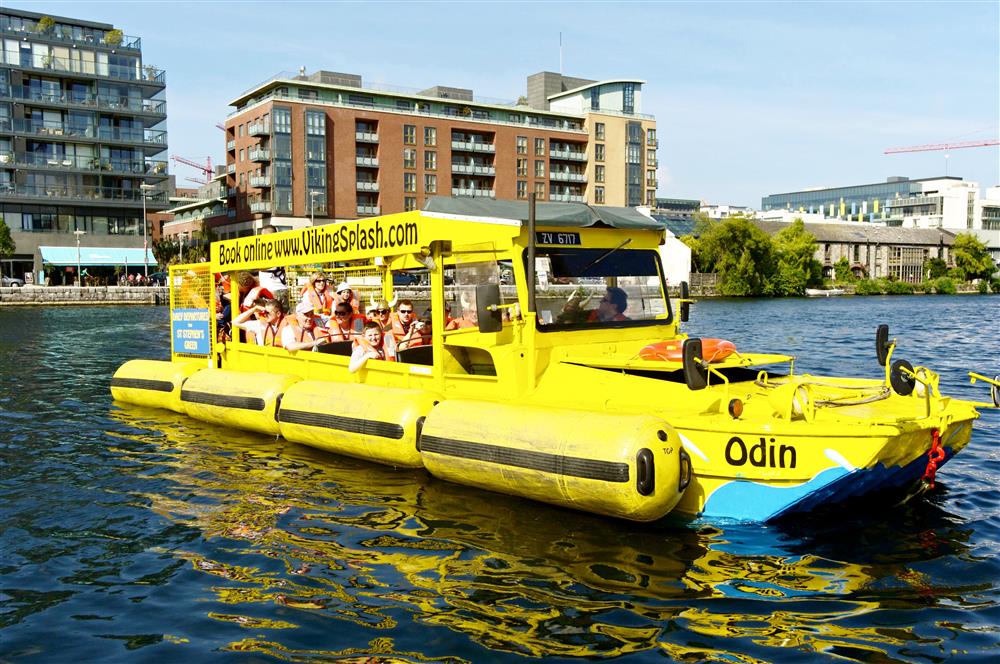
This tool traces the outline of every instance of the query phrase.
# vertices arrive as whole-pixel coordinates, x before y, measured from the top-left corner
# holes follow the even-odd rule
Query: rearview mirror
[[[682,300],[679,305],[679,311],[680,319],[683,323],[689,321],[690,303],[683,301],[689,299],[689,286],[687,281],[680,281],[680,299]]]
[[[500,308],[501,296],[499,284],[477,284],[476,291],[476,304],[478,323],[478,328],[481,333],[492,332],[499,332],[502,328],[502,317]]]

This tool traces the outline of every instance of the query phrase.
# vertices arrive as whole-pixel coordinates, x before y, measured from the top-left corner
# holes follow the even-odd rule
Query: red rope
[[[929,483],[929,487],[933,490],[936,475],[936,471],[939,463],[945,461],[946,453],[940,442],[940,433],[938,429],[932,429],[932,443],[931,448],[928,453],[928,460],[923,479]]]

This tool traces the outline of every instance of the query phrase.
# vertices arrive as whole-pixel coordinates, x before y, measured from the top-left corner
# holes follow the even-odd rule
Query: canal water
[[[107,388],[113,371],[128,358],[166,358],[167,309],[159,307],[0,308],[0,661],[223,661],[518,662],[543,657],[555,662],[618,657],[625,661],[813,662],[818,661],[898,662],[995,661],[1000,651],[1000,512],[1000,415],[985,411],[968,448],[940,471],[937,491],[903,507],[869,502],[779,525],[664,522],[637,526],[435,481],[422,471],[395,470],[332,455],[271,438],[217,427],[165,412],[114,405]],[[732,339],[738,347],[797,354],[797,371],[881,375],[874,354],[874,328],[885,321],[900,344],[896,356],[943,371],[943,389],[966,398],[987,398],[981,384],[970,388],[963,371],[1000,372],[1000,297],[915,297],[705,301],[694,305],[689,332]]]

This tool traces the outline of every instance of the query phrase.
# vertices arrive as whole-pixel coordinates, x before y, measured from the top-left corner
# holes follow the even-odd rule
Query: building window
[[[272,128],[274,133],[278,133],[291,134],[291,109],[289,108],[276,106],[273,110],[273,124]]]
[[[528,141],[527,137],[523,136],[517,136],[516,141],[516,153],[520,155],[528,155]]]
[[[244,149],[240,148],[238,155],[238,161],[243,163],[244,159]]]
[[[650,207],[655,207],[656,203],[656,194],[655,190],[647,190],[647,194],[646,205]]]
[[[436,151],[430,150],[426,150],[424,153],[424,170],[436,170]]]
[[[416,145],[416,125],[403,125],[403,143],[406,145]]]
[[[601,183],[605,182],[605,165],[595,165],[595,181]]]
[[[416,183],[417,179],[416,174],[412,173],[404,173],[404,192],[411,193],[416,193]]]
[[[654,146],[656,145],[656,129],[652,128],[647,129],[647,145]]]
[[[437,132],[435,127],[424,127],[424,145],[428,147],[432,147],[436,146]]]
[[[404,148],[403,153],[403,164],[404,168],[415,169],[416,167],[417,153],[416,149],[410,148]]]
[[[534,176],[537,178],[545,178],[545,160],[535,160],[534,165]]]
[[[417,209],[417,201],[416,197],[404,197],[404,211],[412,211]]]
[[[433,174],[425,174],[424,179],[424,191],[428,194],[432,194],[437,192],[437,175]]]
[[[627,114],[634,114],[634,103],[635,83],[623,83],[623,112]]]
[[[545,184],[541,182],[536,182],[534,185],[534,192],[537,199],[544,199],[545,195]]]
[[[517,199],[527,199],[527,182],[523,180],[518,180],[516,184]]]
[[[545,152],[545,138],[534,138],[534,154],[537,156],[544,156]]]
[[[601,122],[597,122],[595,125],[595,136],[596,140],[605,140],[605,123]]]
[[[648,165],[656,166],[656,150],[647,150],[646,160]]]
[[[315,90],[299,88],[297,92],[299,99],[308,100],[318,100],[318,91]]]
[[[649,187],[656,187],[656,170],[647,170],[646,175],[646,185]]]
[[[517,166],[517,176],[522,177],[526,177],[528,173],[528,159],[518,158],[516,168]]]
[[[320,111],[306,111],[305,115],[306,125],[306,134],[314,136],[325,136],[325,131],[326,117],[324,112]]]
[[[595,144],[595,161],[599,161],[601,162],[605,161],[605,146],[602,144]]]
[[[595,204],[603,204],[605,201],[605,191],[604,187],[595,187]]]
[[[238,125],[238,134],[237,132],[238,137],[242,137],[244,134],[244,126],[245,125],[242,124]]]
[[[591,91],[591,110],[600,110],[600,86],[594,86]]]

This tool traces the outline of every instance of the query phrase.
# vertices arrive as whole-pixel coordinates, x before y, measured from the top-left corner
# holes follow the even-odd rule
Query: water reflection
[[[947,605],[989,587],[961,582],[951,586],[918,568],[944,555],[953,560],[965,554],[968,530],[949,526],[948,516],[936,508],[896,510],[892,516],[928,527],[897,540],[861,513],[843,521],[804,521],[768,527],[715,527],[693,524],[636,525],[568,511],[437,481],[421,471],[395,470],[322,453],[282,441],[213,427],[175,414],[129,407],[111,413],[120,426],[110,433],[122,442],[115,451],[137,474],[157,477],[156,490],[141,494],[153,511],[200,534],[199,541],[166,552],[200,575],[214,599],[209,618],[254,631],[254,636],[231,641],[226,648],[300,661],[364,652],[412,660],[457,657],[474,661],[510,656],[612,657],[654,651],[678,660],[770,661],[786,648],[866,661],[892,661],[913,644],[941,644],[955,635],[920,636],[913,620],[884,629],[871,626],[870,614],[880,610],[950,613]],[[335,634],[335,626],[318,627],[317,620],[343,624],[352,636],[333,638],[327,649],[300,648],[296,630]],[[456,653],[439,628],[468,638],[467,652]]]

